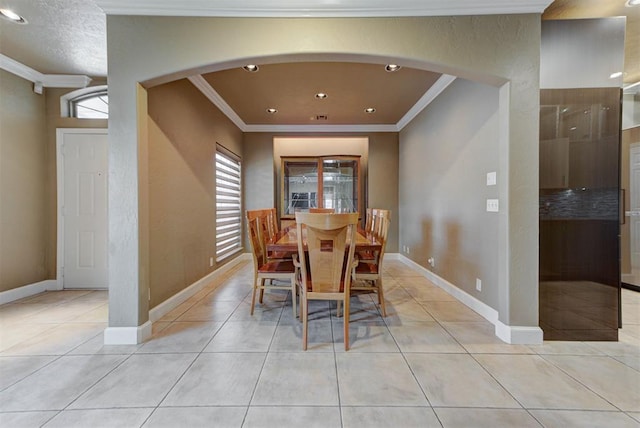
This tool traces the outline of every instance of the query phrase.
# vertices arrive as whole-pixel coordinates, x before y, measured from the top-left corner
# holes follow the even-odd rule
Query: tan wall
[[[303,134],[295,134],[296,137],[313,138],[364,137],[368,138],[368,145],[352,147],[348,153],[342,151],[338,153],[333,149],[329,149],[317,144],[312,151],[299,151],[290,147],[274,148],[274,137],[283,137],[290,138],[295,135],[262,133],[246,133],[244,137],[244,175],[245,205],[246,209],[253,209],[277,206],[279,199],[279,185],[280,156],[296,155],[353,154],[361,155],[361,166],[367,178],[367,194],[368,206],[392,210],[392,222],[386,251],[393,253],[398,251],[398,147],[398,133],[373,133],[321,134],[317,133]]]
[[[0,292],[48,279],[47,264],[47,153],[45,97],[34,93],[32,83],[0,69]]]
[[[148,179],[149,287],[152,295],[149,307],[153,307],[182,290],[218,267],[209,267],[210,256],[215,258],[215,159],[216,141],[237,154],[242,154],[242,132],[187,80],[180,80],[175,82],[148,89]]]
[[[427,260],[432,256],[435,260],[434,273],[497,310],[499,305],[498,268],[500,259],[505,254],[499,254],[499,213],[486,213],[486,198],[498,198],[498,186],[486,186],[486,173],[496,171],[500,184],[506,171],[500,169],[499,161],[498,90],[493,87],[458,79],[400,133],[400,205],[402,209],[400,219],[400,247],[409,246],[409,252],[404,254],[424,267],[429,267]],[[477,292],[475,287],[477,277],[482,281],[482,292]]]

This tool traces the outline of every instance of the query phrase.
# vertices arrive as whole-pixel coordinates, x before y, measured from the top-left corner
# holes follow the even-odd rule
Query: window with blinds
[[[220,262],[242,250],[241,230],[242,226],[241,203],[241,165],[239,157],[218,145],[216,152],[216,162],[215,166],[216,176],[216,261]]]

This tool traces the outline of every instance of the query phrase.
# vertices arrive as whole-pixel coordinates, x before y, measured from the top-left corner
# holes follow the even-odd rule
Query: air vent
[[[316,118],[316,120],[321,121],[326,121],[328,120],[328,116],[326,115],[317,115]]]

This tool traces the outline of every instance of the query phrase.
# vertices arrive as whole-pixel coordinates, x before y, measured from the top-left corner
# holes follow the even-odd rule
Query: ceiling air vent
[[[317,115],[316,118],[316,120],[321,121],[326,121],[328,120],[328,116],[326,115]]]

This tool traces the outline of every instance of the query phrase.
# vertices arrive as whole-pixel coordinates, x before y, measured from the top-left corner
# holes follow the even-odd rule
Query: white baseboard
[[[47,291],[59,290],[58,285],[56,280],[45,280],[39,282],[0,292],[0,304],[4,304],[28,297]]]
[[[505,342],[510,344],[531,345],[538,345],[543,343],[543,330],[539,327],[515,326],[504,325],[500,320],[495,323],[495,335]]]
[[[231,261],[200,279],[181,291],[156,306],[149,311],[149,319],[151,322],[155,322],[187,300],[201,290],[208,284],[216,278],[225,273],[242,261],[247,260],[251,261],[252,257],[250,253],[244,253]]]
[[[107,327],[104,332],[104,345],[134,345],[142,343],[152,336],[152,325],[151,321],[148,321],[141,326],[133,327]]]
[[[399,254],[397,259],[407,265],[419,272],[432,282],[462,303],[482,316],[495,326],[495,332],[496,336],[506,343],[513,344],[542,344],[543,331],[539,327],[519,326],[511,326],[503,324],[499,319],[499,315],[498,311],[442,278],[431,271],[404,256]]]
[[[398,253],[386,253],[385,252],[383,261],[386,260],[401,260],[401,255]]]

